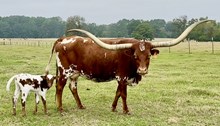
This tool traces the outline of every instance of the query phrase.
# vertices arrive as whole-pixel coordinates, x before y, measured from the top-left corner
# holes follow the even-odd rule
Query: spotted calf
[[[38,112],[37,111],[37,106],[39,103],[39,97],[40,95],[44,106],[44,110],[45,114],[47,114],[46,99],[46,94],[47,90],[51,87],[55,78],[55,77],[49,74],[47,75],[35,75],[20,73],[22,74],[15,75],[12,77],[11,77],[7,83],[6,90],[9,91],[10,89],[10,85],[14,79],[15,81],[15,90],[14,95],[12,100],[13,106],[13,115],[16,115],[16,104],[20,94],[21,93],[22,115],[24,116],[26,115],[25,106],[27,96],[29,93],[29,91],[31,91],[35,92],[35,96],[36,104],[34,113]]]

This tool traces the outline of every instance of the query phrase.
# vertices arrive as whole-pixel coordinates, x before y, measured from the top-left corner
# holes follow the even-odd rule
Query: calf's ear
[[[47,77],[42,75],[41,78],[43,79],[47,79],[45,78]]]

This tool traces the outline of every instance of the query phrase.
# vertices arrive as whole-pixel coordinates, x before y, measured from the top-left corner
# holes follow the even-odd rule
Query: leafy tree
[[[67,32],[68,30],[73,29],[84,29],[86,26],[85,19],[83,17],[77,16],[72,16],[67,18],[66,26],[66,30],[65,31],[66,35],[73,35],[71,34],[77,35],[81,35],[81,33],[76,32],[72,33],[74,32],[68,33]]]
[[[143,21],[145,22],[143,22],[137,26],[135,30],[132,34],[132,38],[133,37],[137,39],[148,40],[152,40],[154,38],[153,34],[153,30],[149,23],[150,22]]]
[[[40,17],[34,18],[36,17],[15,16],[8,16],[10,17],[5,17],[0,19],[0,37],[9,38],[34,38],[51,37],[55,38],[60,36],[63,35],[64,31],[65,24],[60,17],[46,18]]]
[[[166,33],[165,28],[166,24],[165,20],[161,19],[155,19],[150,21],[150,25],[151,25],[154,31],[154,36],[158,38],[162,38],[166,37]]]
[[[186,29],[187,25],[187,16],[182,16],[179,18],[173,19],[173,20],[172,22],[168,22],[166,26],[166,30],[168,33],[167,32],[168,36],[168,37],[175,38],[177,37]]]
[[[215,29],[216,25],[215,21],[214,23],[206,23],[198,26],[194,29],[193,30],[189,35],[188,38],[191,39],[199,41],[211,41],[214,36]],[[195,21],[197,21],[198,19],[197,20],[195,19],[194,18],[193,21],[192,20],[189,21],[189,23],[193,23],[194,20]],[[199,20],[203,20],[207,19],[207,17],[205,18],[200,18]]]
[[[129,37],[133,36],[132,35],[132,33],[136,28],[139,24],[141,24],[142,21],[141,20],[137,20],[131,19],[133,20],[130,20],[127,26],[128,34]]]
[[[193,18],[188,21],[186,16],[184,16],[171,20],[173,21],[166,22],[162,19],[156,19],[148,21],[142,20],[137,20],[133,19],[131,20],[123,19],[118,21],[118,22],[107,25],[98,25],[94,23],[85,23],[85,18],[78,16],[72,16],[67,19],[67,21],[63,21],[60,17],[44,18],[46,17],[37,17],[15,16],[11,16],[7,17],[0,17],[0,37],[3,38],[56,38],[62,36],[68,29],[77,28],[84,29],[90,32],[99,37],[134,37],[138,39],[152,39],[155,37],[168,37],[173,38],[179,36],[187,26],[191,25],[191,24],[200,20],[208,19],[208,17],[202,17],[198,19]],[[188,38],[193,39],[199,41],[209,41],[213,39],[215,41],[220,41],[220,24],[215,22],[213,23],[206,23],[197,27],[189,34]],[[75,35],[79,34],[79,32],[76,32]]]
[[[220,41],[220,23],[216,23],[216,24],[213,35],[213,40],[216,41]]]
[[[43,31],[44,35],[41,37],[48,37],[50,38],[58,36],[59,37],[63,35],[64,33],[64,27],[65,25],[60,17],[54,17],[50,18],[46,20],[42,23],[42,27],[41,28]]]
[[[0,37],[4,38],[8,38],[6,37],[10,36],[11,30],[9,29],[10,27],[9,23],[5,21],[0,20]]]

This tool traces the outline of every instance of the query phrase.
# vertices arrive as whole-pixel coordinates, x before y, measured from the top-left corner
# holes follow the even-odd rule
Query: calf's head
[[[48,74],[44,76],[41,76],[43,80],[43,83],[47,85],[43,85],[45,86],[49,89],[53,84],[53,82],[56,78],[56,77],[50,74]]]

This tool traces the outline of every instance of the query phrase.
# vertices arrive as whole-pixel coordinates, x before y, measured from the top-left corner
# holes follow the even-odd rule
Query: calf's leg
[[[36,114],[38,110],[39,99],[39,95],[35,93],[35,107],[34,114]]]
[[[21,106],[22,104],[22,116],[26,116],[25,103],[26,105],[26,99],[29,91],[22,91]]]
[[[20,95],[20,89],[18,85],[16,83],[16,86],[13,98],[12,97],[13,111],[13,115],[16,115],[16,109],[17,101]]]
[[[45,97],[41,96],[42,101],[44,108],[44,113],[47,114],[48,114],[46,103],[46,101]]]

